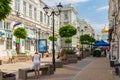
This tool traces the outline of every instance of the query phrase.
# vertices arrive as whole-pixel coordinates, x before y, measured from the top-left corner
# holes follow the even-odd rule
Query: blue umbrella
[[[103,41],[102,39],[101,41],[100,41],[97,43],[93,44],[93,46],[110,46],[110,44],[108,44],[108,43]]]

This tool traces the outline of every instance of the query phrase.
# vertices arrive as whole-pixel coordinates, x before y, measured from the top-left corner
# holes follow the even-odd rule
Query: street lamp
[[[40,32],[39,34],[40,30],[41,29],[37,29],[36,32],[36,52],[38,52],[38,42],[39,36]]]
[[[52,46],[53,49],[52,50],[53,55],[52,60],[54,67],[54,72],[55,70],[55,56],[54,43],[54,18],[55,14],[56,16],[60,15],[61,11],[61,8],[63,7],[60,2],[56,7],[57,7],[58,11],[54,10],[52,10],[50,15],[48,15],[48,9],[49,9],[47,5],[43,8],[45,12],[48,16],[48,17],[52,16],[53,20],[53,33]]]
[[[79,34],[80,34],[81,31],[83,37],[83,33],[87,28],[87,26],[83,27],[86,29],[84,30],[82,29],[80,30],[80,27],[77,27],[77,28],[79,32]],[[83,50],[83,42],[82,45],[82,54],[81,52],[82,59],[84,57]],[[79,36],[80,36],[80,35],[79,35]]]

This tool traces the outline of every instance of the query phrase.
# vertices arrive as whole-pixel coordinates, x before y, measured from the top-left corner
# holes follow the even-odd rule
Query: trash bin
[[[114,63],[115,71],[116,75],[120,75],[120,63]]]
[[[110,62],[110,67],[114,67],[114,61],[112,59]]]

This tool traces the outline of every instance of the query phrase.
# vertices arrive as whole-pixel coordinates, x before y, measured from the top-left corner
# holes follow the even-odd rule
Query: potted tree
[[[77,33],[77,29],[73,26],[69,24],[67,25],[60,27],[59,32],[60,37],[63,38],[67,38],[66,41],[67,43],[71,43],[72,41],[72,39],[69,39]],[[68,47],[69,47],[69,46],[68,45]]]
[[[20,50],[20,37],[22,39],[26,39],[27,37],[27,32],[25,28],[21,27],[20,27],[16,29],[15,29],[13,33],[13,34],[16,38],[16,51],[18,55],[20,53],[19,48]]]
[[[77,62],[77,57],[78,56],[74,57],[76,55],[74,54],[74,56],[70,56],[73,55],[73,54],[70,54],[75,52],[69,49],[70,46],[69,45],[72,41],[71,37],[75,35],[77,33],[77,29],[73,26],[69,24],[67,25],[60,27],[59,32],[60,37],[65,38],[65,43],[69,44],[68,45],[68,49],[66,51],[66,59],[67,59],[69,63],[76,62]]]
[[[81,35],[79,40],[82,45],[84,45],[85,44],[90,46],[91,50],[91,55],[92,53],[92,45],[96,40],[92,37],[87,34],[83,34],[85,35]],[[90,52],[89,53],[90,55]],[[85,55],[86,55],[86,54],[85,53]],[[87,55],[88,55],[88,54],[87,53]]]
[[[69,45],[72,41],[72,39],[70,38],[65,38],[65,43],[68,44],[68,48],[69,50]]]
[[[17,57],[18,61],[26,61],[27,59],[27,55],[26,54],[22,54],[20,51],[20,39],[26,39],[27,37],[27,32],[25,28],[23,27],[18,27],[18,28],[14,30],[13,34],[16,38],[16,47]],[[21,58],[22,58],[22,59],[21,60]],[[23,60],[23,58],[24,58],[24,59]]]

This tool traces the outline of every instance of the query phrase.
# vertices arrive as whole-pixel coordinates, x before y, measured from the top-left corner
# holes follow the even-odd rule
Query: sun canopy
[[[110,44],[108,44],[108,43],[103,41],[103,40],[100,41],[92,45],[95,46],[110,46]]]

